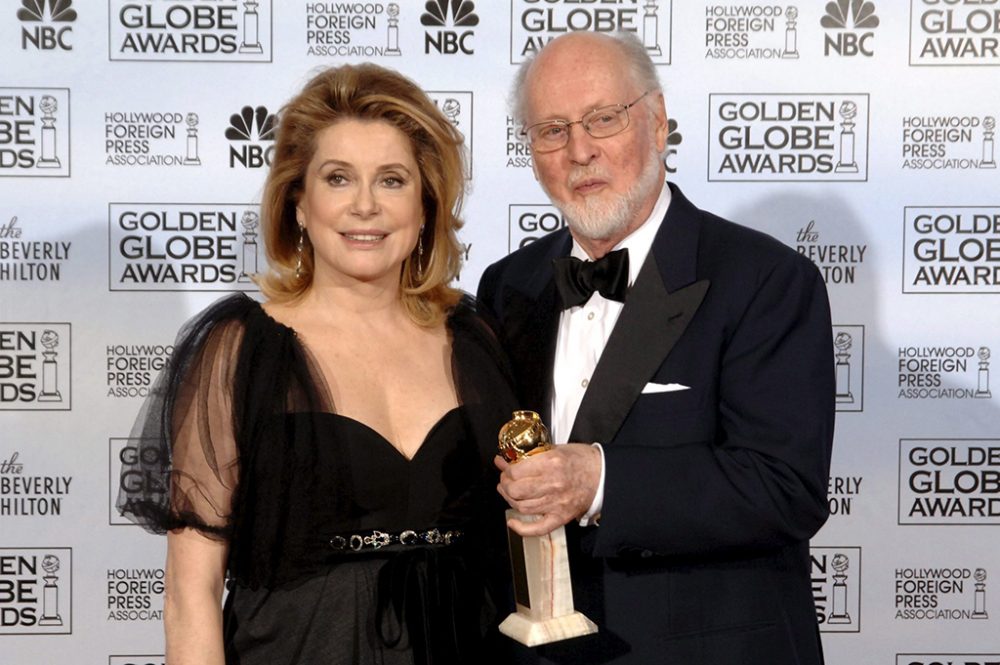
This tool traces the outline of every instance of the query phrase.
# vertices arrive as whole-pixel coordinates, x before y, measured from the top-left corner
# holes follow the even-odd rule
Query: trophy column
[[[560,527],[545,536],[521,536],[508,527],[508,535],[516,609],[499,626],[500,632],[527,646],[535,646],[597,632],[598,626],[574,608],[565,529]],[[513,419],[502,428],[499,437],[499,452],[507,461],[513,463],[530,456],[543,453],[552,447],[548,432],[537,413],[529,411],[515,411]],[[522,514],[514,510],[506,510],[506,517],[524,522],[536,521],[540,516]]]
[[[508,533],[515,598],[517,611],[509,615],[498,627],[502,633],[530,647],[597,632],[597,626],[574,608],[566,540],[565,527],[560,527],[546,536],[521,536],[508,528]],[[528,522],[537,520],[539,516],[527,516],[513,510],[506,510],[506,517]]]

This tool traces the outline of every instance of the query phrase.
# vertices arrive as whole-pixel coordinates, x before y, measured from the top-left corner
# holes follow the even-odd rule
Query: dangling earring
[[[304,228],[300,223],[299,228],[299,234],[296,246],[296,253],[297,257],[295,271],[295,275],[296,279],[300,279],[302,275],[302,259],[304,244]]]
[[[424,228],[422,224],[418,235],[417,277],[418,281],[422,281],[423,277],[423,244],[422,239]]]

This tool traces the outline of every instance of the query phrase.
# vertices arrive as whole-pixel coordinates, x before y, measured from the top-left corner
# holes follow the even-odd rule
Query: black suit
[[[605,494],[600,527],[567,526],[576,607],[600,626],[600,633],[532,650],[514,646],[521,662],[743,665],[816,665],[823,661],[810,583],[808,541],[827,518],[826,492],[834,423],[834,366],[829,307],[824,284],[813,263],[770,237],[698,210],[672,185],[672,202],[591,379],[569,440],[603,443],[606,462]],[[514,368],[522,406],[548,416],[559,307],[550,261],[569,253],[572,238],[563,230],[527,246],[486,269],[480,285],[480,300],[494,315]],[[688,390],[640,394],[647,382],[690,386]]]

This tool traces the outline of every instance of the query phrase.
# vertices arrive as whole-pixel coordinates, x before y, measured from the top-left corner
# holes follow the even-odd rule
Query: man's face
[[[655,203],[664,175],[659,155],[665,147],[667,125],[660,94],[653,92],[629,110],[630,125],[621,133],[607,138],[592,138],[579,124],[571,126],[568,144],[559,150],[532,154],[536,177],[553,202],[566,216],[575,235],[598,240],[620,240],[644,221]],[[554,119],[575,121],[595,108],[617,104],[629,104],[645,92],[633,82],[623,56],[615,45],[590,35],[574,34],[550,45],[539,55],[527,79],[527,125]]]

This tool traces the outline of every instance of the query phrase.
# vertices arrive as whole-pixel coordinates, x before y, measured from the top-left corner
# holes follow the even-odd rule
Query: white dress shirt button
[[[585,305],[564,310],[559,317],[553,366],[550,432],[555,441],[567,441],[590,382],[624,305],[620,302],[608,300],[596,292]],[[629,284],[634,283],[642,266],[650,252],[656,235],[671,204],[669,187],[663,186],[653,209],[645,222],[612,249],[629,249]],[[601,448],[602,460],[601,477],[594,500],[580,523],[585,525],[603,510],[605,471],[603,447]],[[588,260],[588,255],[575,240],[569,255],[581,260]]]

